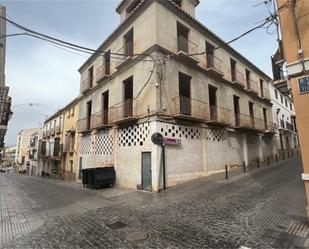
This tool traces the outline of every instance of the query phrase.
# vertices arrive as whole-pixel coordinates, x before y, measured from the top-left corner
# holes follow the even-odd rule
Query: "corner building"
[[[274,130],[269,89],[270,78],[211,31],[195,19],[195,8],[199,5],[199,0],[165,1],[150,0],[142,1],[123,0],[115,10],[120,14],[121,24],[102,44],[97,50],[105,54],[95,53],[79,69],[81,75],[80,102],[79,118],[77,128],[79,135],[79,146],[78,157],[80,169],[87,168],[114,166],[116,173],[116,184],[125,187],[157,191],[161,189],[163,180],[162,148],[151,141],[152,134],[158,132],[176,144],[166,146],[166,181],[167,187],[195,178],[224,170],[226,164],[230,167],[240,166],[244,161],[247,165],[274,155]]]

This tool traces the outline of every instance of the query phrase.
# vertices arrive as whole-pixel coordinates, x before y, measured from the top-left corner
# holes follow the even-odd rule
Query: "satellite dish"
[[[163,136],[162,134],[157,132],[158,133],[154,133],[151,137],[152,142],[157,145],[163,145]]]

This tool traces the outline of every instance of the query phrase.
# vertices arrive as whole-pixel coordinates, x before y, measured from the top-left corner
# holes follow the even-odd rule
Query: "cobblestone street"
[[[251,248],[301,248],[309,246],[307,239],[309,230],[306,223],[304,186],[301,177],[301,167],[300,160],[296,158],[244,174],[236,175],[227,180],[221,175],[202,178],[170,189],[158,194],[131,190],[109,189],[95,191],[84,189],[78,184],[71,184],[53,180],[5,173],[0,175],[0,202],[1,208],[0,247],[5,248],[239,248],[243,246]]]

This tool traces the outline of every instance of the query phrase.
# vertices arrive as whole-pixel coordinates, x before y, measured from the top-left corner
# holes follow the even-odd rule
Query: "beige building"
[[[281,69],[278,73],[278,80],[277,85],[284,89],[291,90],[294,101],[297,118],[297,123],[302,155],[302,160],[304,171],[302,178],[304,180],[307,198],[307,202],[309,203],[309,133],[308,129],[309,119],[309,114],[308,110],[309,102],[309,35],[308,31],[309,15],[309,1],[305,0],[277,0],[277,5],[279,17],[282,40],[279,44],[279,52],[274,61],[277,68]],[[309,208],[307,204],[307,214],[309,218]],[[280,75],[280,71],[285,73]]]
[[[16,154],[15,161],[17,168],[18,171],[24,173],[29,173],[30,171],[30,160],[29,156],[30,146],[30,139],[32,134],[36,132],[40,132],[40,128],[32,128],[30,129],[25,129],[20,131],[17,136]]]
[[[79,100],[80,99],[76,98],[65,107],[63,109],[63,119],[64,117],[62,139],[63,143],[63,149],[61,157],[61,166],[63,179],[69,181],[74,181],[80,179],[77,159],[78,141],[77,142],[78,137],[76,133],[76,125],[78,120],[79,108]]]
[[[40,163],[41,175],[44,176],[44,175],[53,177],[57,178],[61,177],[61,155],[63,147],[62,135],[63,133],[63,114],[62,110],[60,110],[46,120],[45,121],[43,127],[43,137],[41,141],[40,159]]]
[[[79,98],[76,98],[63,108],[62,108],[44,122],[43,133],[43,139],[41,140],[40,163],[41,171],[44,173],[41,175],[46,175],[70,181],[79,180],[77,161],[77,145],[78,147],[76,132],[76,124],[78,119],[79,107]]]
[[[195,19],[195,9],[200,2],[196,0],[170,1],[151,0],[147,1],[131,0],[123,0],[115,10],[120,14],[121,24],[102,44],[97,50],[105,55],[98,53],[90,57],[80,68],[81,78],[81,96],[78,126],[79,138],[79,164],[81,168],[90,168],[114,166],[116,173],[116,185],[132,188],[139,188],[154,191],[161,189],[164,176],[168,187],[184,181],[224,170],[225,166],[240,166],[244,161],[247,165],[274,155],[274,129],[269,88],[270,78],[211,31]],[[162,163],[162,148],[151,141],[151,136],[155,133],[161,133],[165,140],[165,172]]]

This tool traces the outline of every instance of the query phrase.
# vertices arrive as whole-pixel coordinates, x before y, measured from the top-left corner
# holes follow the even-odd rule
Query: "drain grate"
[[[150,234],[146,232],[138,231],[140,232],[135,232],[128,235],[127,240],[132,242],[137,241],[142,241],[147,240],[150,236]]]
[[[119,229],[120,229],[127,226],[128,225],[123,222],[119,221],[117,221],[117,222],[109,224],[107,224],[107,228],[108,227],[114,230]]]

